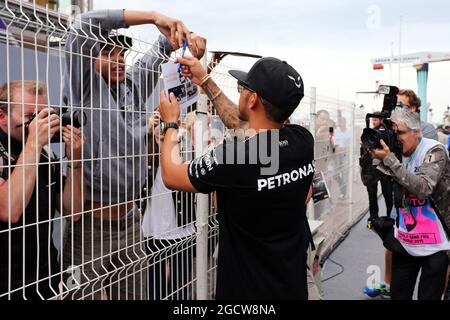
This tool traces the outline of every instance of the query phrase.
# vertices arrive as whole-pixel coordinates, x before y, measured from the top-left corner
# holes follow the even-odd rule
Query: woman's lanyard
[[[414,156],[416,152],[417,149],[422,141],[422,137],[419,137],[419,143],[413,152],[410,157],[409,156],[405,163],[406,169],[408,169],[408,167],[411,163],[414,158]]]
[[[417,149],[422,141],[422,137],[419,137],[419,143],[413,152],[410,157],[409,156],[405,162],[405,166],[407,170],[409,166],[413,160]],[[411,214],[411,212],[408,201],[408,200],[404,193],[403,198],[403,207],[406,214]]]

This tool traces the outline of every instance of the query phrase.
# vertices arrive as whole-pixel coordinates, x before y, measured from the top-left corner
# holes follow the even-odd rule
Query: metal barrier
[[[322,248],[322,255],[326,256],[342,236],[366,211],[368,207],[365,188],[361,182],[359,172],[359,140],[364,124],[364,111],[355,107],[354,103],[334,99],[316,94],[315,88],[310,96],[312,106],[310,123],[313,127],[312,131],[315,135],[315,148],[316,170],[323,173],[330,192],[330,198],[317,202],[310,211],[310,219],[323,221],[319,231],[320,235],[325,239]]]
[[[126,42],[115,45],[126,50],[123,61],[127,71],[125,83],[118,79],[121,68],[94,71],[96,65],[112,58],[112,50],[102,54],[107,47],[109,31],[100,29],[98,18],[70,21],[69,17],[15,1],[2,1],[0,9],[0,56],[5,57],[0,64],[0,83],[5,84],[0,121],[2,142],[10,156],[2,151],[0,195],[8,201],[1,206],[0,237],[1,252],[0,271],[0,299],[214,299],[219,229],[213,195],[200,195],[171,191],[165,188],[159,172],[158,120],[155,110],[159,103],[160,79],[160,64],[178,55],[168,51],[162,39],[152,44],[124,32],[133,42],[129,49]],[[362,126],[362,116],[353,104],[316,95],[316,88],[311,88],[291,118],[291,122],[303,124],[315,134],[316,170],[324,173],[331,197],[309,206],[309,219],[324,221],[318,232],[324,239],[322,252],[330,250],[339,238],[367,207],[359,177],[357,163],[358,139]],[[180,144],[184,161],[207,152],[207,140],[219,142],[227,132],[203,94],[195,111],[183,116]],[[19,125],[28,125],[37,106],[37,112],[50,106],[61,114],[72,114],[68,121],[74,127],[74,111],[86,115],[86,122],[81,121],[84,143],[74,134],[61,134],[58,141],[51,140],[47,131],[41,134],[30,124],[28,132]],[[212,77],[229,98],[237,102],[236,82],[226,73],[230,67],[227,62],[213,61],[209,66]],[[120,56],[112,63],[121,66]],[[44,141],[29,141],[31,136]],[[51,124],[49,115],[43,123]]]

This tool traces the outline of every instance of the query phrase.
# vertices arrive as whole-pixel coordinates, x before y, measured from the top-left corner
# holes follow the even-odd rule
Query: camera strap
[[[17,160],[14,157],[9,154],[1,141],[0,142],[0,155],[2,158],[6,158],[7,160],[11,160],[11,162],[15,162]]]
[[[446,225],[444,217],[442,216],[440,211],[438,209],[434,200],[430,197],[427,199],[429,199],[431,207],[433,208],[437,216],[440,221],[445,232],[447,236],[448,240],[450,240],[450,231],[448,226]]]
[[[6,163],[9,159],[11,162],[15,162],[16,160],[14,157],[9,154],[0,139],[0,177],[4,178],[3,175],[3,166],[6,159]]]

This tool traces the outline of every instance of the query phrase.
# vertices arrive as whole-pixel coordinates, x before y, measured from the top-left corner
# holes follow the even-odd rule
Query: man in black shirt
[[[57,252],[51,240],[52,232],[51,225],[56,209],[67,215],[80,212],[82,208],[81,192],[83,175],[81,169],[81,162],[73,161],[69,162],[66,178],[62,178],[61,169],[48,145],[50,138],[59,131],[66,145],[66,155],[69,160],[81,160],[82,133],[77,129],[67,125],[61,129],[59,117],[52,108],[47,107],[45,84],[34,81],[14,81],[0,86],[0,299],[48,299],[58,294],[58,281],[62,279],[57,260]],[[62,181],[65,181],[61,204],[60,187]]]
[[[162,178],[167,187],[183,191],[209,193],[216,190],[220,234],[216,299],[307,299],[305,235],[305,203],[310,190],[314,172],[313,148],[314,144],[312,135],[303,127],[296,125],[282,125],[297,107],[304,95],[303,83],[299,74],[287,63],[274,58],[263,58],[257,61],[248,73],[233,70],[229,73],[238,79],[239,103],[238,107],[226,97],[195,58],[181,58],[177,60],[182,64],[182,74],[201,86],[206,92],[226,126],[237,130],[244,134],[244,142],[236,138],[225,142],[203,156],[188,163],[182,164],[175,136],[180,109],[174,94],[167,98],[162,91],[160,109],[165,135],[161,150]]]
[[[378,181],[380,181],[382,193],[385,201],[386,209],[386,216],[390,217],[393,206],[393,195],[392,184],[389,180],[386,175],[380,175],[376,169],[372,166],[368,166],[361,169],[361,177],[363,182],[366,186],[368,192],[369,200],[369,205],[370,221],[379,218],[378,197]],[[371,121],[374,129],[379,130],[383,126],[380,119],[376,118],[372,118]],[[374,114],[380,115],[382,113],[377,110]]]

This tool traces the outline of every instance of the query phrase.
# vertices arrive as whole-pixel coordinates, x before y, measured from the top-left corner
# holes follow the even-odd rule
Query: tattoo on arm
[[[219,116],[227,128],[232,129],[244,129],[248,128],[248,122],[239,119],[239,111],[238,106],[231,101],[220,89],[215,82],[211,78],[202,86],[209,98],[212,102],[217,111]]]

